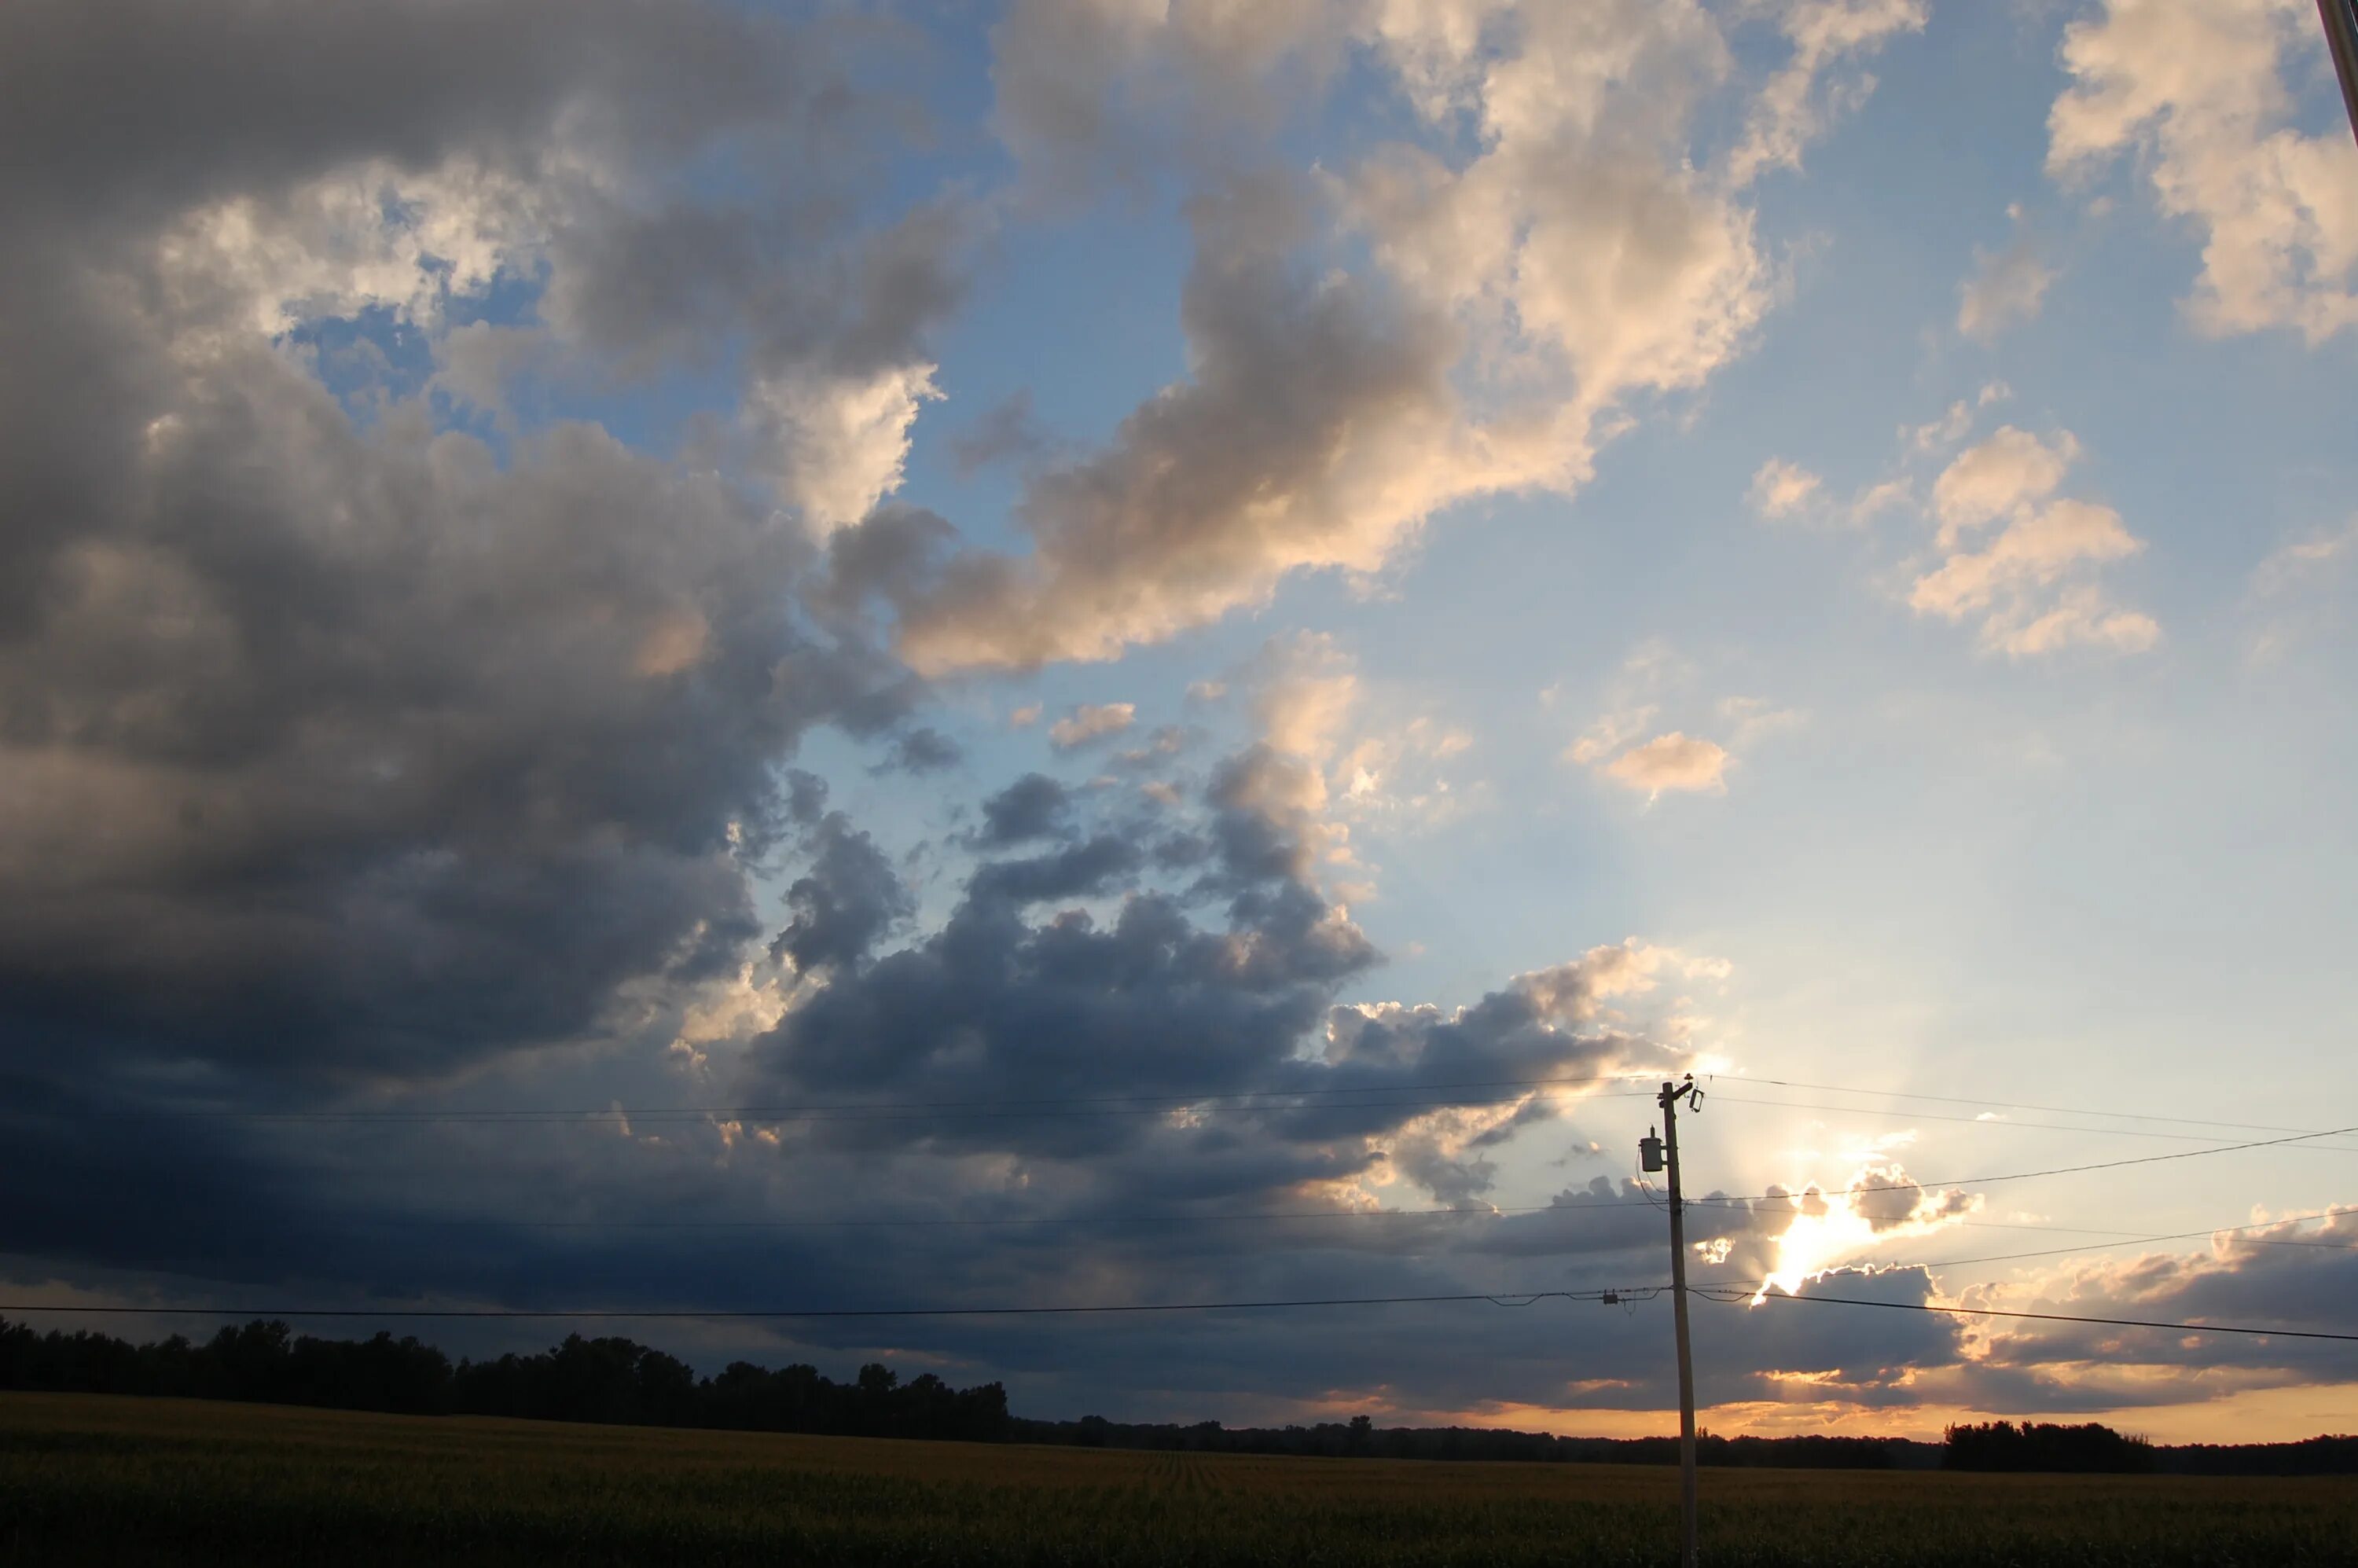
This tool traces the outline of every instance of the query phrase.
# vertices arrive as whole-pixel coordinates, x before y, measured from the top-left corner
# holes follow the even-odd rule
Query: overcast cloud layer
[[[2047,711],[2030,684],[2153,665],[2230,615],[2252,669],[2344,648],[2346,515],[2284,530],[2220,608],[2169,574],[2219,575],[2119,492],[2123,419],[2038,387],[2039,323],[2072,289],[2073,243],[2130,208],[2176,245],[2153,327],[2191,355],[2266,351],[2346,369],[2358,330],[2358,148],[2320,117],[2307,0],[2091,0],[2020,48],[2053,90],[2023,132],[2039,183],[1939,265],[1920,366],[1883,344],[1918,384],[1908,408],[1735,452],[1712,545],[1628,516],[1628,487],[1714,449],[1718,400],[1791,403],[1740,381],[1861,230],[1803,202],[1895,69],[1925,70],[1945,7],[1927,0],[1298,0],[1258,5],[1013,0],[971,31],[907,9],[644,0],[17,0],[0,23],[0,1294],[19,1303],[714,1307],[1129,1303],[1649,1289],[1665,1274],[1660,1199],[1631,1165],[1663,1078],[1827,1077],[1746,1032],[1747,985],[1841,991],[1858,973],[1735,920],[1677,919],[1634,878],[1673,823],[1741,812],[1764,774],[1917,722],[1922,674],[1768,689],[1763,654],[1642,563],[1742,579],[1713,552],[1785,550],[1931,666],[2016,683],[1973,711]],[[1247,1421],[1358,1411],[1618,1433],[1660,1427],[1664,1312],[1553,1303],[1098,1322],[654,1330],[692,1358],[875,1356],[1009,1382],[1021,1412]],[[1946,1262],[2063,1246],[2050,1208],[1911,1173],[1993,1167],[1880,1105],[1884,1133],[1725,1157],[1689,1224],[1700,1277],[1727,1287],[2296,1327],[2343,1325],[2358,1267],[2351,1212],[2220,1179],[2217,1237],[1993,1268]],[[1721,1426],[1920,1428],[1949,1412],[2121,1411],[2358,1386],[2348,1349],[1768,1302],[1704,1317],[1698,1360]],[[1527,667],[1458,617],[1545,580],[1542,636],[1592,651],[1563,675]],[[1595,547],[1585,573],[1465,568],[1506,514]],[[1597,827],[1585,853],[1509,849],[1521,890],[1466,868],[1571,797]],[[1047,309],[1026,270],[1065,250],[1091,291]],[[1986,753],[2068,782],[2071,765],[2014,736]],[[1413,912],[1481,908],[1483,938]],[[2153,731],[2202,729],[2147,693]]]

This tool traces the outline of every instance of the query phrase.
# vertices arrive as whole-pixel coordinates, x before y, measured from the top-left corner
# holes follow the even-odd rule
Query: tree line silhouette
[[[2158,1456],[2154,1444],[2141,1437],[2125,1435],[2099,1423],[2070,1425],[1998,1421],[1975,1425],[1952,1425],[1944,1433],[1944,1467],[1963,1471],[2139,1474],[2157,1471]]]
[[[2358,1473],[2358,1436],[2320,1436],[2295,1443],[2238,1445],[2198,1444],[2165,1447],[2096,1423],[2068,1425],[2000,1422],[1948,1427],[1943,1448],[1943,1467],[1961,1471],[2198,1475],[2344,1475]]]
[[[470,1414],[606,1423],[1215,1453],[1561,1463],[1676,1464],[1677,1440],[1578,1438],[1501,1429],[1375,1427],[1372,1418],[1274,1428],[1228,1428],[1219,1423],[1123,1423],[1093,1415],[1071,1422],[1012,1418],[1001,1383],[957,1390],[930,1372],[904,1381],[891,1368],[871,1362],[840,1384],[804,1363],[773,1369],[741,1360],[703,1378],[683,1360],[626,1338],[570,1336],[544,1353],[453,1361],[438,1346],[382,1332],[358,1342],[296,1335],[281,1321],[223,1327],[203,1343],[180,1336],[142,1345],[89,1331],[45,1333],[0,1318],[0,1390],[106,1393],[265,1402],[420,1415]],[[2358,1437],[2335,1436],[2279,1444],[2159,1446],[2095,1423],[2075,1426],[1997,1422],[1949,1427],[1940,1445],[1901,1439],[1812,1435],[1776,1438],[1701,1435],[1697,1458],[1711,1466],[2298,1476],[2358,1474]]]
[[[383,1332],[359,1342],[293,1335],[285,1323],[258,1321],[222,1330],[202,1344],[179,1336],[141,1346],[92,1332],[41,1332],[0,1319],[0,1389],[162,1396],[290,1404],[410,1414],[472,1414],[579,1422],[996,1442],[1008,1435],[1007,1394],[999,1382],[956,1390],[929,1372],[906,1381],[882,1364],[864,1365],[851,1383],[837,1383],[803,1363],[773,1369],[740,1360],[704,1379],[684,1361],[626,1338],[571,1336],[544,1353],[453,1362],[437,1346]]]
[[[1565,1437],[1510,1429],[1376,1427],[1370,1416],[1354,1416],[1349,1422],[1265,1428],[1228,1428],[1215,1421],[1190,1424],[1117,1422],[1094,1415],[1063,1422],[1016,1418],[1010,1432],[1013,1441],[1043,1444],[1188,1452],[1439,1460],[1484,1460],[1536,1463],[1678,1464],[1680,1445],[1675,1438],[1610,1439]],[[1862,1469],[1931,1468],[1940,1465],[1938,1445],[1897,1439],[1812,1435],[1780,1438],[1705,1435],[1698,1438],[1698,1463],[1713,1466]]]

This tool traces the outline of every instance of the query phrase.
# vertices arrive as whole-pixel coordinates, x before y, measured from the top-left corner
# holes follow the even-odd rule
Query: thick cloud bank
[[[925,9],[650,0],[17,0],[0,13],[0,1274],[21,1300],[695,1309],[1240,1300],[1651,1287],[1664,1271],[1659,1197],[1624,1173],[1653,1081],[1699,1065],[1726,963],[1603,929],[1574,887],[1551,947],[1435,1000],[1396,996],[1364,914],[1376,875],[1351,828],[1465,810],[1444,773],[1476,742],[1452,714],[1379,719],[1347,652],[1296,627],[1227,674],[1250,732],[1218,739],[1125,691],[1027,698],[1021,757],[973,734],[1007,670],[1111,660],[1265,602],[1289,573],[1376,573],[1453,506],[1503,492],[1577,491],[1619,431],[1713,383],[1768,323],[1783,285],[1762,194],[1873,87],[1865,64],[1925,26],[1917,0],[1171,4],[1013,0],[990,32],[988,143],[936,80]],[[769,1336],[832,1359],[883,1348],[1011,1380],[1025,1413],[1282,1419],[1343,1408],[1564,1424],[1664,1407],[1660,1317],[1555,1306],[1376,1311],[1350,1329],[1277,1316],[680,1329],[674,1345],[706,1360]],[[2346,159],[2277,128],[2277,100],[2157,70],[2157,41],[2216,39],[2274,69],[2285,6],[2210,0],[2195,30],[2123,0],[2071,31],[2058,168],[2139,150],[2167,207],[2211,226],[2198,314],[2214,330],[2347,325],[2346,251],[2323,178]],[[1005,525],[912,488],[925,411],[957,387],[936,356],[1010,226],[1169,189],[1190,245],[1163,383],[1076,447],[1043,433],[1019,391],[951,449],[967,475],[1016,457]],[[1702,1365],[1727,1400],[1872,1411],[1942,1398],[2134,1401],[2174,1364],[2236,1390],[2318,1373],[2288,1349],[2152,1353],[2140,1383],[2103,1343],[1894,1313],[1851,1321],[1775,1302],[1703,1336]],[[1955,460],[1935,489],[1939,546],[1910,601],[2013,654],[2077,643],[2149,646],[2155,623],[2095,596],[2094,573],[2141,546],[2109,509],[2061,494],[2074,438],[2006,428]],[[1698,1262],[1736,1292],[1866,1259],[1898,1264],[1842,1284],[1923,1305],[1940,1279],[1900,1254],[1978,1213],[1968,1193],[1820,1194],[1697,1206]],[[2348,1296],[2347,1257],[2276,1241],[2069,1274],[2069,1302],[2305,1324]],[[1719,792],[1768,713],[1733,698],[1729,745],[1636,718],[1570,754],[1636,792]],[[1347,82],[1376,94],[1375,131],[1328,157],[1281,159]],[[1820,482],[1790,464],[1761,470],[1763,514],[1808,516]],[[2306,214],[2298,244],[2251,240],[2246,188]],[[868,806],[869,788],[938,795],[934,817]]]

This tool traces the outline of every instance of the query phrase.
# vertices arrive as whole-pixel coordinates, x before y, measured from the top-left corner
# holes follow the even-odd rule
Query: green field
[[[462,1418],[418,1419],[217,1403],[0,1394],[0,1563],[14,1564],[1623,1564],[1674,1563],[1675,1471],[1650,1468],[1205,1456],[587,1426]],[[1704,1472],[1704,1559],[1710,1564],[1957,1564],[2281,1565],[2358,1563],[2358,1481],[2011,1476],[1774,1471]]]

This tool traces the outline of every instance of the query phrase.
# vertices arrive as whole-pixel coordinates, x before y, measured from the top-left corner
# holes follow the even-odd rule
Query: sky
[[[1710,1431],[1936,1433],[1967,1417],[2103,1420],[2169,1442],[2358,1432],[2358,1346],[1797,1301],[1793,1296],[2347,1334],[2358,1289],[2358,838],[2347,804],[2358,742],[2358,160],[2310,0],[17,0],[0,28],[0,1313],[135,1335],[209,1331],[216,1307],[343,1308],[336,1332],[422,1331],[404,1308],[586,1309],[711,1371],[732,1357],[1001,1380],[1029,1416],[1489,1424],[1620,1436],[1675,1424],[1668,1300],[1486,1302],[1067,1318],[641,1319],[632,1314],[1648,1292],[1669,1271],[1660,1181],[1638,1168],[1657,1085],[1693,1073],[1704,1097],[1682,1128],[1695,1273],[1698,1400]],[[527,1317],[426,1325],[466,1353],[546,1345],[560,1325]]]

